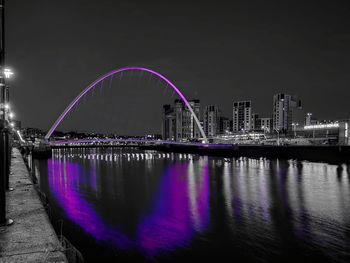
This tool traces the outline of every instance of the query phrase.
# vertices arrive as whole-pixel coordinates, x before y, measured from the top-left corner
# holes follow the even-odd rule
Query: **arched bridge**
[[[46,135],[44,139],[48,140],[57,127],[60,125],[67,115],[73,108],[77,106],[78,102],[88,93],[92,90],[98,85],[105,80],[117,74],[121,74],[122,72],[131,71],[136,71],[147,72],[157,77],[163,81],[174,90],[187,107],[195,121],[198,128],[204,141],[208,142],[207,138],[203,130],[197,117],[188,101],[181,91],[169,80],[163,75],[153,70],[141,67],[127,67],[115,70],[114,70],[100,77],[89,85],[77,96],[73,100],[66,108],[54,123]]]

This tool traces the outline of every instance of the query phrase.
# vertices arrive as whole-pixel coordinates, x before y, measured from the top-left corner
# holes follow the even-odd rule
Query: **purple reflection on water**
[[[96,192],[98,191],[97,184],[97,179],[96,168],[96,164],[94,160],[92,163],[91,161],[91,165],[90,174],[91,174],[90,178],[90,182],[89,186]]]
[[[210,188],[209,173],[209,168],[207,162],[204,167],[204,173],[203,180],[200,186],[199,190],[199,194],[197,197],[198,207],[201,223],[198,227],[199,227],[199,231],[204,231],[209,225],[210,220],[209,207]]]
[[[173,166],[164,174],[160,190],[156,198],[156,202],[154,213],[144,218],[142,222],[138,227],[139,239],[139,247],[149,255],[151,256],[162,250],[171,250],[175,247],[180,246],[186,246],[191,240],[195,233],[195,223],[191,211],[190,194],[188,184],[188,164],[178,164]],[[204,167],[204,176],[201,178],[202,182],[197,185],[197,194],[195,198],[196,207],[194,207],[195,218],[199,218],[201,224],[198,228],[204,231],[209,221],[209,211],[208,207],[209,195],[209,188],[208,167]]]
[[[164,174],[158,191],[155,197],[150,214],[143,216],[136,227],[137,231],[136,238],[130,237],[123,232],[121,228],[107,223],[97,212],[92,205],[85,199],[83,194],[79,191],[83,184],[93,183],[89,187],[95,190],[96,186],[91,180],[87,180],[83,178],[84,173],[79,164],[52,158],[48,163],[49,186],[53,195],[64,210],[68,218],[95,238],[96,240],[106,242],[122,250],[137,249],[147,256],[155,256],[160,252],[165,250],[170,251],[180,246],[185,246],[190,243],[196,232],[203,232],[209,224],[209,197],[210,193],[209,184],[209,175],[207,163],[203,169],[203,174],[200,175],[193,188],[189,187],[189,176],[195,176],[188,171],[189,163],[176,164],[169,167]]]
[[[115,244],[121,249],[125,249],[131,246],[131,243],[128,238],[120,231],[106,224],[100,216],[96,212],[91,204],[78,192],[81,176],[80,165],[72,163],[68,161],[64,162],[60,160],[48,160],[48,172],[50,189],[54,196],[65,212],[68,218],[81,227],[88,233],[94,236],[97,241],[106,241]]]

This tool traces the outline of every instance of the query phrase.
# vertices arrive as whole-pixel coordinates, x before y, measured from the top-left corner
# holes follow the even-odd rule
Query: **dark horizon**
[[[232,118],[232,101],[252,99],[253,111],[264,117],[272,114],[272,95],[281,92],[300,95],[305,112],[311,112],[320,119],[342,119],[350,117],[349,111],[345,107],[349,96],[350,40],[350,3],[346,1],[310,1],[299,3],[291,1],[237,1],[233,3],[219,2],[214,5],[205,3],[170,1],[110,1],[104,0],[97,2],[88,0],[68,1],[24,1],[13,0],[6,2],[6,63],[17,75],[8,83],[11,87],[11,98],[15,113],[25,127],[36,127],[47,130],[72,99],[85,87],[99,76],[113,69],[133,65],[151,68],[165,75],[185,93],[188,99],[200,99],[202,108],[210,104],[219,106],[227,117]],[[136,75],[121,81],[124,88],[105,89],[89,97],[82,106],[77,108],[58,130],[99,131],[133,134],[159,133],[162,105],[172,102],[176,97],[170,92],[160,92],[163,86],[153,79],[149,82]]]

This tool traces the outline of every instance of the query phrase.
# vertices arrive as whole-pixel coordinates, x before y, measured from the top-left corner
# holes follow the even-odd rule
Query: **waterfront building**
[[[250,131],[252,128],[252,105],[251,101],[246,100],[248,101],[234,101],[233,104],[233,132],[243,132]]]
[[[231,120],[230,120],[226,117],[221,116],[220,118],[219,129],[219,134],[225,134],[230,132],[231,130]]]
[[[191,113],[183,102],[182,100],[176,99],[174,102],[174,106],[168,105],[163,105],[163,114],[162,135],[165,140],[187,141],[197,139],[201,137],[200,131]],[[189,103],[192,108],[198,119],[200,119],[200,100],[190,100]]]
[[[43,138],[46,134],[45,132],[40,129],[36,128],[24,128],[20,130],[22,134],[26,139],[33,139],[34,141],[34,138]]]
[[[305,125],[302,130],[298,132],[303,138],[307,138],[313,144],[331,144],[346,145],[350,145],[350,120],[340,120],[338,121],[325,121],[310,125]]]
[[[175,140],[180,141],[186,141],[196,139],[201,137],[200,131],[191,113],[186,106],[182,100],[177,99],[174,101],[175,107],[176,128],[175,136]],[[198,119],[200,119],[200,100],[196,99],[188,101]]]
[[[301,109],[301,101],[298,97],[294,95],[290,95],[282,93],[274,94],[273,101],[273,129],[285,133],[292,130],[292,123],[299,123],[298,119],[298,115],[297,111]]]
[[[272,122],[273,124],[272,118],[265,117],[263,118],[259,117],[259,115],[255,113],[253,114],[252,115],[252,131],[263,131],[264,133],[268,133],[272,132]]]
[[[176,121],[174,107],[173,107],[170,105],[164,105],[163,108],[163,115],[162,134],[162,138],[165,140],[175,140],[175,133]]]
[[[233,119],[230,119],[230,130],[232,133],[233,129]]]
[[[310,125],[314,125],[318,123],[317,119],[314,117],[313,117],[312,113],[307,113],[305,117],[305,124],[306,126]]]
[[[251,130],[260,130],[260,128],[259,115],[257,113],[253,113],[252,115]]]
[[[260,129],[266,133],[271,133],[273,128],[273,122],[272,118],[260,118],[259,121],[260,125]]]
[[[211,137],[215,136],[220,133],[220,117],[221,113],[218,107],[216,106],[210,105],[205,108],[203,116],[204,131],[206,135],[206,136]]]
[[[350,145],[350,120],[345,120],[347,121],[340,121],[339,124],[339,134],[338,143],[341,145]]]

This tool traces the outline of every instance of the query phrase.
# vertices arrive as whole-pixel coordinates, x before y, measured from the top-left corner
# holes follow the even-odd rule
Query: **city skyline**
[[[9,84],[11,88],[11,98],[17,117],[23,121],[23,125],[47,129],[73,97],[98,76],[109,70],[129,65],[139,65],[154,69],[164,74],[181,88],[188,98],[199,98],[203,105],[221,105],[224,115],[230,114],[232,100],[253,100],[257,112],[264,116],[270,112],[270,107],[265,108],[266,101],[271,99],[271,95],[280,92],[299,95],[307,106],[306,111],[315,113],[322,119],[342,119],[350,116],[344,108],[349,91],[349,82],[345,68],[349,68],[350,54],[347,48],[349,41],[349,5],[344,1],[326,2],[314,1],[299,3],[270,1],[265,3],[237,1],[233,6],[224,3],[220,6],[201,4],[201,12],[197,12],[197,4],[188,2],[185,9],[182,3],[168,2],[167,6],[154,2],[146,3],[121,1],[117,3],[106,1],[96,7],[92,1],[75,2],[36,1],[32,3],[10,1],[7,6],[10,15],[7,20],[7,63],[17,75]],[[78,121],[83,131],[94,125],[102,130],[112,128],[106,120],[82,108],[79,115],[64,123],[62,129],[71,129]],[[162,105],[168,103],[162,96],[152,97],[141,94],[141,100],[153,101],[140,107],[145,116],[161,115],[158,107],[150,105]],[[116,89],[110,96],[126,107],[135,97],[118,96],[130,87]],[[126,130],[142,128],[144,122],[135,128],[130,121],[123,119],[117,126]],[[117,108],[112,115],[122,119],[127,115]],[[157,126],[156,120],[149,118],[150,126]],[[24,48],[22,42],[30,38],[28,44]],[[61,12],[63,5],[65,16],[61,19]],[[131,52],[123,52],[127,46]],[[211,23],[215,17],[215,26]],[[97,120],[91,124],[91,119]]]
[[[273,103],[264,105],[271,110],[266,114],[262,114],[255,109],[253,100],[246,100],[232,101],[231,106],[233,105],[233,113],[231,108],[231,112],[227,114],[222,112],[222,105],[213,105],[215,104],[202,105],[200,98],[189,99],[189,104],[193,110],[201,124],[201,126],[206,135],[210,134],[222,134],[224,130],[221,125],[228,126],[220,122],[230,122],[229,127],[226,131],[237,133],[258,130],[262,130],[268,121],[269,125],[268,131],[273,133],[273,130],[286,131],[291,130],[293,125],[297,125],[299,128],[312,123],[323,123],[346,120],[349,120],[350,118],[338,119],[323,119],[318,117],[317,112],[308,112],[303,109],[302,103],[302,99],[298,96],[294,94],[277,93],[272,95]],[[190,113],[181,99],[175,98],[172,102],[162,105],[163,109],[159,120],[162,124],[159,132],[151,133],[129,134],[132,136],[143,136],[149,134],[164,134],[164,117],[177,113],[175,110],[178,104],[184,110],[184,114],[187,114],[186,118],[192,118]],[[74,132],[91,134],[95,133],[100,134],[104,132],[76,129],[60,129],[60,123],[54,130],[51,126],[52,132],[62,132],[66,133]],[[218,123],[210,124],[206,123],[206,116],[208,109],[211,111],[218,111],[215,114]],[[282,115],[279,117],[275,115],[276,107],[276,101],[277,96],[282,106],[277,106],[277,113],[279,109]],[[238,119],[238,105],[243,107],[241,110],[244,116],[242,120]],[[112,134],[123,136],[127,136],[127,134],[117,133],[117,129],[103,134]],[[239,122],[243,123],[249,121],[246,127],[240,127]],[[218,125],[208,133],[209,125]],[[45,132],[49,131],[36,127],[31,127],[27,126],[23,128],[30,128],[39,129]],[[245,105],[248,103],[249,112],[245,115]],[[65,119],[69,116],[69,111],[65,118],[60,119],[63,124]],[[278,118],[286,119],[279,124]],[[193,121],[191,121],[193,127],[197,129]],[[75,106],[79,108],[79,100]],[[288,99],[282,98],[282,100],[279,96],[284,96]],[[13,120],[13,122],[20,122],[21,126],[21,121]],[[294,111],[299,113],[294,115]],[[197,138],[199,136],[191,135]],[[85,100],[82,96],[81,100]],[[174,135],[169,137],[177,137]],[[289,106],[290,102],[293,105]],[[188,133],[188,131],[183,132]]]
[[[253,100],[232,101],[231,105],[233,105],[233,112],[226,115],[222,111],[221,105],[212,105],[214,104],[202,105],[200,99],[189,99],[189,103],[201,124],[203,130],[208,137],[223,134],[226,132],[237,133],[243,133],[251,131],[265,131],[271,133],[278,131],[286,132],[295,129],[294,125],[301,129],[305,126],[315,124],[330,123],[339,121],[350,120],[350,118],[338,119],[322,119],[318,117],[317,113],[313,112],[308,112],[303,109],[301,98],[293,94],[277,93],[272,95],[273,103],[265,108],[270,108],[270,112],[264,115],[256,111]],[[154,133],[148,133],[130,134],[130,136],[144,136],[150,134],[164,134],[164,123],[165,119],[170,117],[169,122],[173,121],[170,116],[175,116],[177,105],[182,105],[180,107],[187,118],[193,118],[181,99],[175,98],[172,103],[163,105],[162,117],[158,121],[162,123],[160,130]],[[101,132],[88,130],[74,129],[69,130],[56,128],[51,132],[68,133],[105,134],[112,134],[120,136],[128,136],[128,134],[117,133],[117,130],[106,132]],[[238,120],[238,104],[244,106],[248,102],[249,114],[241,120]],[[214,116],[216,116],[217,120],[210,120],[211,124],[207,123],[206,115],[208,110],[217,112]],[[49,132],[47,130],[36,127],[22,127],[21,121],[12,119],[12,123],[20,123],[15,126],[21,128],[37,129],[43,132]],[[196,129],[196,135],[184,136],[190,138],[196,138],[200,137],[198,128],[192,120],[192,128],[185,127],[184,129]],[[275,97],[283,104],[277,107],[277,113],[280,109],[282,115],[279,117],[275,115],[276,107]],[[239,126],[239,121],[243,123],[249,121],[245,128]],[[170,136],[164,136],[164,137],[176,139],[175,133]],[[279,124],[278,118],[286,119]],[[284,96],[288,99],[284,102],[284,97],[280,100],[280,96]],[[242,108],[242,113],[244,116],[245,108]],[[212,128],[209,128],[208,125],[216,125]],[[182,131],[187,134],[190,131]],[[292,102],[287,101],[292,99]],[[289,106],[290,102],[293,105]],[[64,118],[61,122],[64,123]],[[173,127],[174,131],[177,128]]]

